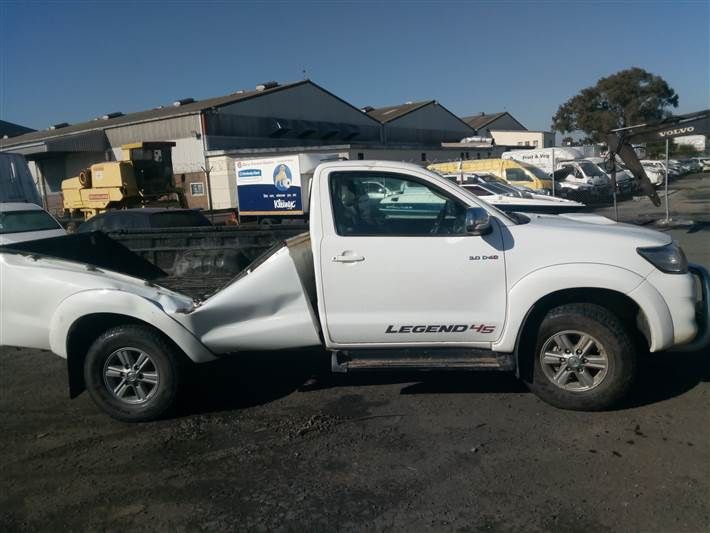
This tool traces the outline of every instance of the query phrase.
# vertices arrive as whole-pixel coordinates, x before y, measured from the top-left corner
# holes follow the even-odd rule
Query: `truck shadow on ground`
[[[330,373],[330,355],[317,350],[305,351],[271,352],[230,356],[216,362],[192,367],[177,412],[177,417],[221,411],[242,409],[270,403],[298,391],[305,393],[341,387],[359,387],[402,384],[400,395],[429,394],[518,394],[527,392],[526,386],[511,373],[446,371],[428,372],[364,372],[341,375]],[[634,391],[616,410],[622,410],[660,402],[679,396],[695,388],[699,383],[710,381],[710,358],[707,353],[683,353],[644,354],[641,358],[639,377]]]

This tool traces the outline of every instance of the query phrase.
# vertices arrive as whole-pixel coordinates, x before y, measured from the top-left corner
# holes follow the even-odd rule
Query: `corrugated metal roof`
[[[383,124],[399,118],[409,113],[435,102],[435,100],[426,100],[428,101],[412,102],[408,102],[403,104],[378,108],[371,108],[367,111],[367,115],[373,118]]]
[[[70,125],[50,130],[43,130],[29,133],[8,139],[0,139],[0,148],[4,149],[13,146],[35,142],[40,142],[54,138],[92,130],[103,130],[114,127],[173,117],[199,113],[207,109],[219,107],[287,89],[308,83],[312,84],[309,79],[293,83],[280,85],[262,90],[258,90],[239,92],[228,95],[196,101],[178,106],[171,105],[133,113],[126,114],[104,120],[100,118],[85,122]]]
[[[9,137],[13,137],[35,131],[33,129],[3,120],[0,120],[0,138],[6,135]]]
[[[463,117],[463,121],[473,128],[477,130],[493,122],[507,113],[508,112],[498,112],[500,113],[485,114],[481,114],[467,117]]]

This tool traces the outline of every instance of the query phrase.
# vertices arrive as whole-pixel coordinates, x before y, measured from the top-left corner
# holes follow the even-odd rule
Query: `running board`
[[[482,349],[448,348],[433,348],[429,349],[365,349],[333,351],[331,357],[331,370],[336,373],[344,373],[349,371],[372,370],[487,370],[513,371],[515,367],[513,354],[496,352]]]

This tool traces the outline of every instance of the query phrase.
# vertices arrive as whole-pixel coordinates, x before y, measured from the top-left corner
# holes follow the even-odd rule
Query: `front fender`
[[[571,263],[554,265],[533,271],[516,282],[509,290],[508,306],[503,336],[491,346],[495,351],[508,352],[514,351],[518,335],[529,312],[538,301],[555,292],[567,289],[604,289],[619,292],[631,298],[641,309],[648,323],[651,335],[651,351],[656,351],[672,343],[673,339],[673,326],[668,308],[660,294],[650,284],[643,284],[644,278],[632,271],[613,265],[585,263]]]
[[[160,303],[132,293],[115,289],[92,289],[73,294],[62,301],[55,311],[50,322],[49,339],[51,351],[62,357],[67,358],[67,340],[72,325],[78,320],[88,315],[99,314],[113,314],[127,316],[144,322],[158,329],[178,346],[193,361],[198,363],[212,361],[216,358],[193,334],[166,313]]]

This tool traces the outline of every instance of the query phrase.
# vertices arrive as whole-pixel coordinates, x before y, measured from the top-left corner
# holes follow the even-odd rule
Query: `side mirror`
[[[465,223],[466,233],[470,235],[483,235],[488,234],[491,230],[491,225],[490,216],[486,210],[480,207],[469,207],[466,211]]]

